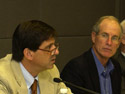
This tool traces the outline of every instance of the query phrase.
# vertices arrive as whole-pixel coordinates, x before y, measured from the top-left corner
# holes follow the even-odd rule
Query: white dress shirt
[[[125,57],[125,53],[123,52],[120,53]]]

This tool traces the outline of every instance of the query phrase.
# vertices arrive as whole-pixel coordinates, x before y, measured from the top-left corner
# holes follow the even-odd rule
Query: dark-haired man
[[[56,33],[54,29],[55,28],[53,28],[47,24],[41,21],[35,20],[30,20],[32,21],[27,21],[19,24],[16,29],[13,35],[12,42],[12,54],[10,54],[0,60],[0,94],[58,94],[61,88],[65,88],[67,87],[63,84],[65,83],[57,83],[53,82],[53,78],[58,77],[59,77],[59,73],[57,68],[54,63],[55,63],[56,57],[59,53],[58,46],[59,48],[58,42],[57,44],[55,40],[56,36]],[[68,94],[71,94],[71,92],[69,88],[68,90]],[[35,90],[34,88],[35,86]]]

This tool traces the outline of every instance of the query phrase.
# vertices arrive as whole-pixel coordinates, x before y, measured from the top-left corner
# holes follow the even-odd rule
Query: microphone
[[[64,83],[76,88],[89,93],[94,94],[100,94],[100,93],[87,89],[76,85],[69,82],[63,80],[59,78],[54,78],[53,81],[57,83],[64,82]]]

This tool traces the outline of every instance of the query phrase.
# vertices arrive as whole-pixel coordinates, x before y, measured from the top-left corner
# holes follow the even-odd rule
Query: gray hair
[[[99,19],[93,27],[93,28],[92,32],[99,33],[100,29],[99,31],[100,27],[100,25],[103,20],[106,19],[114,20],[114,21],[118,22],[118,23],[121,28],[121,31],[120,38],[122,34],[122,28],[119,21],[116,17],[112,16],[103,16],[100,18]]]
[[[120,23],[124,34],[125,32],[125,20],[124,20]]]

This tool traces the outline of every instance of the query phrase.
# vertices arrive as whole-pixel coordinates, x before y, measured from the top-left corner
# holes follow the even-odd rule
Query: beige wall
[[[12,34],[17,24],[23,21],[33,19],[39,19],[53,26],[57,31],[59,35],[58,40],[60,44],[60,54],[57,58],[57,62],[56,63],[60,71],[61,71],[64,66],[70,59],[79,55],[83,53],[83,52],[91,47],[91,39],[90,35],[92,27],[95,22],[100,16],[107,15],[112,15],[117,17],[121,20],[124,14],[123,11],[123,6],[121,2],[121,0],[1,0],[0,3],[0,13],[1,11],[0,18],[0,57],[4,57],[7,53],[11,53],[11,42]]]

